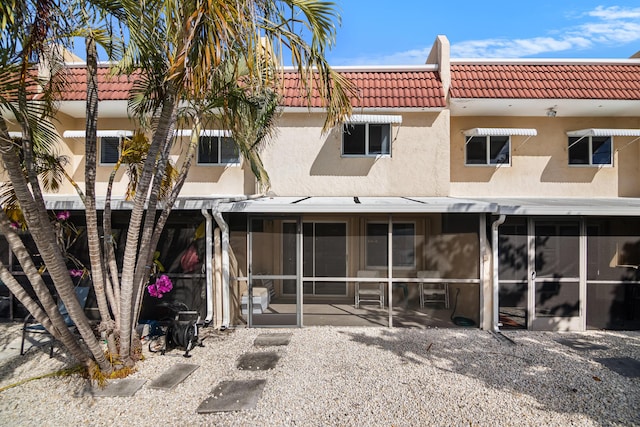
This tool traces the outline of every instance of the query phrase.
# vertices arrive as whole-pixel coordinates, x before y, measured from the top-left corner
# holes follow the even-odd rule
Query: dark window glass
[[[589,150],[589,137],[569,137],[569,164],[574,165],[589,164],[590,155]]]
[[[608,165],[612,164],[612,141],[611,137],[592,137],[592,152],[593,150],[592,164],[601,165]]]
[[[236,145],[233,139],[229,137],[220,137],[220,162],[228,164],[231,163],[239,163],[239,153]]]
[[[386,124],[369,124],[369,154],[390,154],[390,125]]]
[[[343,154],[348,155],[366,155],[365,124],[345,124],[343,130]]]
[[[100,164],[116,164],[119,158],[119,148],[120,138],[116,137],[100,137]]]
[[[415,224],[411,223],[394,223],[392,231],[393,233],[393,267],[410,267],[415,265]],[[386,267],[388,263],[388,251],[387,242],[388,224],[382,223],[367,223],[366,250],[366,265],[369,267]]]
[[[491,136],[490,139],[490,164],[509,164],[510,160],[510,136]]]
[[[476,164],[487,164],[486,155],[486,137],[482,136],[476,136],[469,139],[466,144],[466,163],[471,165]]]
[[[218,137],[206,136],[202,136],[199,138],[198,153],[198,163],[203,164],[214,164],[219,163],[218,158]]]

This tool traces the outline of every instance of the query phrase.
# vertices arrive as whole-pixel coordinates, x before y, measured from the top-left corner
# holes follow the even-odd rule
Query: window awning
[[[133,131],[127,130],[97,130],[97,137],[129,137],[133,136]],[[86,138],[86,130],[68,130],[63,132],[63,138]]]
[[[204,129],[200,131],[200,136],[209,136],[231,137],[231,131],[227,130],[220,130]],[[193,134],[191,129],[179,129],[173,132],[175,135],[181,137],[189,137]]]
[[[402,115],[373,115],[355,114],[345,119],[345,123],[353,124],[356,123],[362,123],[385,124],[402,124]]]
[[[505,136],[509,135],[520,136],[537,136],[537,129],[531,128],[474,128],[472,129],[464,130],[463,133],[466,136]]]
[[[617,129],[595,128],[591,128],[589,129],[584,129],[572,131],[568,131],[567,134],[570,137],[602,136],[619,136],[636,137],[640,137],[640,129]]]

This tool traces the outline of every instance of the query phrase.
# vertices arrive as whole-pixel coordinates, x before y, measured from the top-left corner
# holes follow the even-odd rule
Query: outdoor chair
[[[53,348],[55,341],[53,337],[45,328],[41,323],[32,323],[34,319],[31,315],[28,315],[24,322],[22,330],[22,336],[20,354],[24,356],[24,346],[29,334],[45,336],[50,338],[50,357],[53,357]],[[62,301],[58,301],[58,309],[64,320],[67,327],[73,330],[75,329],[75,325],[70,317],[66,308]],[[84,310],[86,303],[90,287],[76,287],[75,290],[76,297]]]
[[[447,283],[439,283],[427,282],[420,280],[419,284],[420,302],[420,307],[423,309],[426,303],[443,303],[447,310],[449,307],[449,288]],[[417,274],[418,279],[426,279],[441,278],[440,273],[437,271],[427,270],[429,271],[419,271]]]
[[[384,282],[362,282],[358,281],[355,285],[355,308],[359,308],[360,303],[364,301],[379,303],[382,309],[384,306]],[[381,274],[377,271],[365,270],[360,270],[357,274],[358,277],[363,278],[379,278]]]

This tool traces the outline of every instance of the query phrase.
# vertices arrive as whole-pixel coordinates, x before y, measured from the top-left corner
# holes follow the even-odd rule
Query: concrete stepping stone
[[[276,352],[257,352],[255,353],[249,353],[245,354],[239,358],[236,365],[238,369],[243,370],[258,371],[274,369],[280,357]]]
[[[599,358],[594,360],[606,366],[609,369],[623,376],[630,378],[640,378],[640,361],[632,358],[626,357],[621,357],[619,358]]]
[[[217,412],[224,412],[246,410],[250,410],[255,408],[266,384],[266,380],[261,379],[257,380],[223,381],[213,389],[212,395],[203,401],[197,409],[197,413],[201,414],[205,414]]]
[[[170,390],[183,381],[200,366],[199,365],[178,363],[167,370],[159,377],[149,384],[150,388]]]
[[[560,338],[555,341],[576,350],[582,350],[586,351],[595,350],[605,350],[609,348],[606,346],[590,342],[587,340],[579,338]]]
[[[142,379],[122,379],[109,384],[103,388],[98,388],[100,387],[93,388],[92,393],[94,397],[128,397],[132,396],[142,387],[146,380]]]
[[[292,334],[290,333],[274,333],[272,334],[262,334],[257,337],[254,341],[254,346],[260,347],[261,346],[285,346],[289,344]]]

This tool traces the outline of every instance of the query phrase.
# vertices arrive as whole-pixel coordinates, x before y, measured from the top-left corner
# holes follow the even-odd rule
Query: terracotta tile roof
[[[438,75],[435,71],[425,70],[417,70],[413,71],[345,71],[341,73],[355,84],[358,89],[360,99],[352,98],[352,104],[354,108],[424,108],[445,107],[445,101],[443,88]],[[284,73],[284,88],[282,104],[286,107],[307,107],[306,101],[300,94],[298,83],[298,76],[294,73]],[[311,107],[322,107],[321,99],[316,94],[311,101]]]
[[[512,98],[535,99],[615,99],[619,100],[640,99],[640,65],[589,64],[561,64],[555,65],[533,64],[459,64],[451,63],[451,81],[450,97],[455,98]]]
[[[442,85],[435,71],[400,71],[387,72],[358,71],[342,73],[357,85],[360,95],[360,100],[352,99],[354,108],[398,108],[407,107],[416,108],[445,107]],[[109,77],[107,67],[99,67],[99,100],[126,100],[130,89],[133,85],[134,78],[128,78],[123,76]],[[70,82],[67,89],[62,95],[65,101],[82,100],[86,99],[86,80],[84,67],[70,67],[68,77]],[[306,101],[300,94],[297,74],[290,72],[285,72],[282,105],[286,107],[307,107]],[[312,107],[322,107],[321,101],[317,94],[311,100]]]
[[[98,97],[100,101],[113,100],[127,100],[129,92],[134,83],[135,77],[131,76],[109,76],[109,68],[105,66],[98,67]],[[68,82],[61,96],[63,101],[82,101],[86,99],[86,68],[82,66],[67,68],[65,79],[66,78]]]

